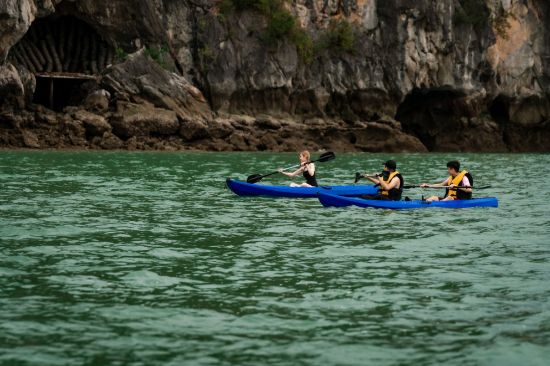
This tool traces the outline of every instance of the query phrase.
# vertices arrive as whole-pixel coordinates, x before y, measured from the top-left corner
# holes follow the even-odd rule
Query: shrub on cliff
[[[356,49],[356,39],[355,30],[352,24],[345,20],[332,20],[326,30],[317,40],[315,47],[315,53],[320,53],[325,50],[343,53],[349,53],[354,54]]]
[[[506,11],[501,3],[496,4],[496,8],[492,15],[484,0],[459,0],[460,7],[455,8],[454,18],[455,24],[469,24],[475,26],[491,25],[496,34],[505,39],[508,39],[508,31],[511,26],[509,22],[509,18],[514,16],[510,12]]]
[[[278,41],[278,40],[288,36],[296,26],[296,20],[291,14],[286,11],[279,10],[271,14],[265,33],[264,39],[268,42],[271,43]]]
[[[218,6],[220,12],[224,17],[230,15],[233,11],[254,10],[259,12],[267,18],[267,26],[262,37],[263,41],[268,45],[273,45],[281,40],[288,39],[295,45],[298,54],[301,60],[305,63],[309,63],[313,60],[314,52],[313,42],[307,32],[301,28],[295,18],[284,6],[285,0],[222,0]]]
[[[492,18],[491,23],[495,33],[504,39],[509,39],[508,30],[510,29],[511,25],[508,19],[515,16],[513,14],[505,10],[501,3],[498,8]]]
[[[455,24],[469,24],[475,26],[480,26],[488,24],[489,16],[489,10],[486,5],[484,0],[459,0],[460,6],[455,8],[454,18]]]
[[[165,45],[154,45],[152,46],[146,46],[144,50],[147,55],[165,69],[173,71],[171,65],[169,61],[171,58],[168,47]]]
[[[309,64],[313,61],[315,54],[315,50],[313,41],[306,31],[299,27],[295,27],[291,35],[291,39],[297,49],[297,52],[301,59],[304,63]]]
[[[327,33],[326,44],[328,48],[346,52],[353,52],[355,44],[355,36],[354,32],[353,27],[348,21],[331,21]]]

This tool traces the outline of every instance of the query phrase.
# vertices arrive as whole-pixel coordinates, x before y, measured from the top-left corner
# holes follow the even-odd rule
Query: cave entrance
[[[468,108],[463,102],[465,93],[459,90],[448,88],[415,88],[406,96],[404,101],[399,105],[395,119],[401,122],[404,131],[419,138],[422,143],[431,151],[438,148],[438,144],[437,137],[445,132],[451,133],[457,130],[460,126],[460,118],[468,114]]]
[[[507,123],[510,119],[509,112],[510,102],[511,104],[510,98],[506,96],[501,94],[496,97],[491,103],[489,107],[489,111],[493,119],[498,123],[502,125]]]
[[[75,106],[80,104],[85,98],[91,88],[87,86],[91,83],[96,83],[96,77],[91,75],[78,74],[39,73],[35,75],[36,79],[36,88],[33,97],[33,103],[44,105],[50,109],[56,111],[62,111],[65,106]]]
[[[114,48],[108,43],[87,23],[73,16],[60,16],[55,14],[48,17],[35,20],[23,38],[11,49],[8,57],[12,63],[27,69],[36,76],[36,88],[33,98],[34,102],[59,111],[65,106],[79,104],[85,96],[83,87],[87,82],[96,78],[102,70],[112,63],[115,55]]]

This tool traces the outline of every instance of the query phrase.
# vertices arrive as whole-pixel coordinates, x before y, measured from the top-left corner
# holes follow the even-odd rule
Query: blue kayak
[[[351,197],[344,197],[324,192],[319,192],[318,198],[322,205],[326,207],[341,207],[352,206],[367,207],[383,209],[409,209],[432,208],[447,208],[456,209],[478,207],[498,207],[498,199],[493,197],[483,198],[476,198],[468,200],[440,201],[429,202],[420,200],[402,201],[369,200]]]
[[[338,186],[324,186],[307,188],[303,187],[275,186],[269,185],[253,184],[228,178],[226,181],[226,185],[236,194],[242,196],[265,196],[276,197],[299,198],[316,198],[319,192],[330,192],[337,195],[346,196],[358,196],[368,194],[376,194],[378,190],[372,185],[360,185]]]

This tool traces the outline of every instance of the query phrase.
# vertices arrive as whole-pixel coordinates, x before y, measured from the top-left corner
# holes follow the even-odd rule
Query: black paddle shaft
[[[383,175],[381,174],[377,174],[373,176],[368,176],[370,175],[363,174],[359,172],[356,172],[355,177],[354,183],[356,183],[361,179],[369,177],[376,178],[380,177]]]
[[[489,185],[487,186],[456,186],[452,189],[462,189],[466,188],[477,189],[487,189],[493,187]],[[424,188],[419,185],[407,185],[403,186],[404,189],[417,188]],[[447,186],[437,186],[435,187],[425,187],[425,188],[434,189],[448,189],[451,187]]]
[[[251,175],[247,178],[247,182],[252,184],[256,183],[260,181],[264,178],[278,173],[280,171],[275,171],[270,173],[262,175],[258,174]],[[319,159],[309,161],[306,164],[317,162],[325,162],[329,161],[334,160],[336,156],[335,156],[334,152],[327,152],[320,155]],[[299,167],[301,164],[282,169],[287,170],[292,168]]]
[[[489,185],[487,186],[459,186],[455,187],[456,189],[465,188],[478,189],[476,190],[483,189],[487,189],[493,187]],[[366,175],[362,174],[358,171],[355,176],[355,182],[353,183],[357,183],[360,179],[367,177]],[[419,188],[424,188],[419,185],[404,185],[402,188],[404,189]],[[450,187],[446,186],[439,186],[435,187],[425,187],[434,189],[436,188],[441,189],[447,189]],[[379,176],[381,175],[376,175]]]

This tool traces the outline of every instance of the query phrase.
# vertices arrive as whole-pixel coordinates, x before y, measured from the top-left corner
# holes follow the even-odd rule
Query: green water
[[[458,156],[481,185],[493,185],[482,194],[500,198],[499,209],[389,211],[357,208],[323,209],[316,200],[238,198],[224,187],[225,176],[242,177],[295,163],[295,154],[219,153],[31,152],[0,151],[0,365],[429,365],[546,365],[550,357],[550,218],[549,197],[550,155],[501,155],[475,154]],[[379,171],[382,161],[394,156],[408,184],[444,179],[445,163],[454,155],[355,155],[339,155],[335,161],[318,166],[321,184],[351,183],[356,170]],[[289,184],[288,178],[275,177],[266,183]],[[407,196],[419,197],[422,191],[409,189]]]

